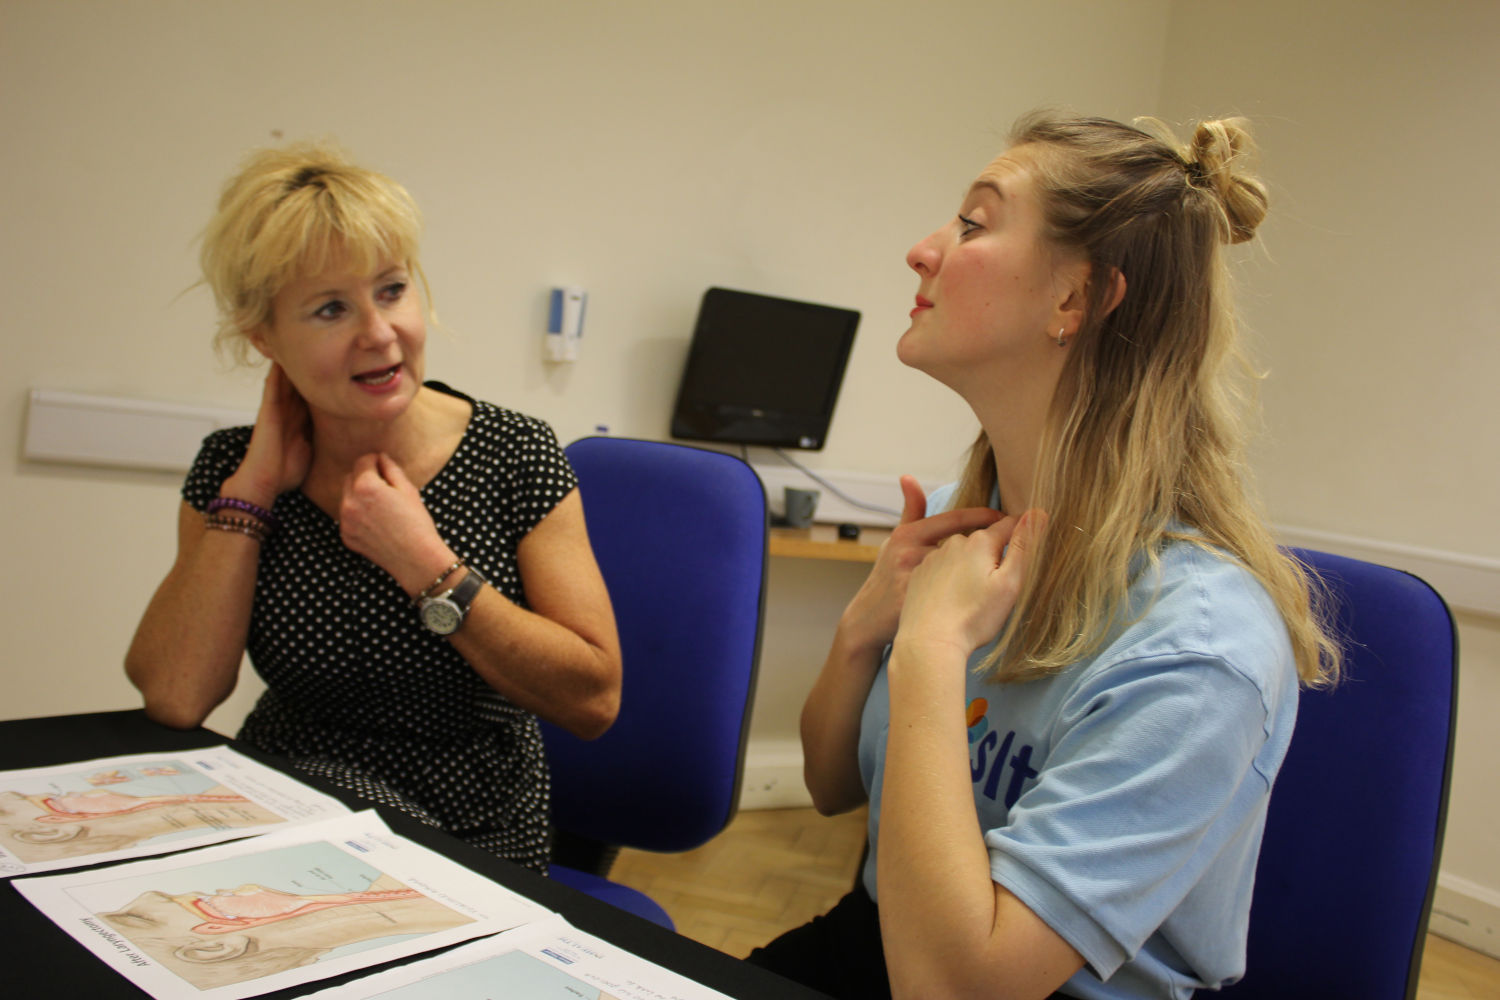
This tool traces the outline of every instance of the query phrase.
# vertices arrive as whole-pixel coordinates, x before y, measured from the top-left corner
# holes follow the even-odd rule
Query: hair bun
[[[1197,125],[1189,148],[1184,157],[1190,181],[1215,193],[1223,208],[1228,228],[1225,242],[1238,243],[1250,240],[1267,213],[1268,199],[1265,185],[1248,170],[1246,164],[1256,149],[1245,119],[1230,118],[1202,122]]]

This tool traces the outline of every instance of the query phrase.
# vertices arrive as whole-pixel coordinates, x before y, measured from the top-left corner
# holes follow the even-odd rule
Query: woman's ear
[[[1063,275],[1064,283],[1063,288],[1064,296],[1057,306],[1057,311],[1049,330],[1049,336],[1055,339],[1060,336],[1071,337],[1083,326],[1087,313],[1089,265],[1083,261],[1069,263]]]
[[[1124,274],[1117,268],[1111,268],[1109,278],[1109,287],[1104,309],[1104,315],[1107,315],[1116,309],[1124,299],[1127,288],[1127,283]]]
[[[245,331],[244,335],[257,352],[267,359],[272,361],[276,360],[271,350],[268,337],[269,329],[269,323],[261,323]]]
[[[1069,337],[1082,327],[1087,314],[1088,292],[1088,271],[1085,266],[1081,279],[1071,285],[1069,293],[1059,307],[1058,321],[1053,327],[1063,330]],[[1101,319],[1116,309],[1124,299],[1127,288],[1126,278],[1118,268],[1110,268],[1108,283]]]

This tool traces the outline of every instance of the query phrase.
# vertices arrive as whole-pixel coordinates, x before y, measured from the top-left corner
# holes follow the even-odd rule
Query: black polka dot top
[[[423,628],[409,597],[383,569],[343,546],[336,522],[295,489],[278,497],[273,509],[281,528],[262,545],[247,650],[267,689],[245,722],[240,738],[373,799],[404,809],[488,850],[545,872],[547,862],[549,781],[537,719],[489,688],[445,639]],[[474,412],[459,448],[420,493],[444,541],[509,599],[526,606],[516,558],[519,543],[576,485],[576,478],[547,423],[470,398],[434,381],[427,386],[470,401]],[[251,427],[218,430],[207,438],[183,487],[184,500],[203,511],[245,456]]]

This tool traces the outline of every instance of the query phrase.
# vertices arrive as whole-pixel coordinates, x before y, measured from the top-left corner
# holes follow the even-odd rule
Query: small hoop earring
[[[1067,347],[1067,341],[1065,335],[1065,328],[1061,328],[1055,340],[1058,347],[1063,348]]]

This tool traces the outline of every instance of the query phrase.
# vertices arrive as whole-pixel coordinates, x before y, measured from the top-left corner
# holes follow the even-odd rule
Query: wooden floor
[[[736,957],[825,911],[850,888],[864,839],[865,815],[863,811],[828,820],[810,809],[742,811],[724,833],[700,849],[675,856],[623,850],[610,878],[646,892],[667,910],[681,933]],[[1500,996],[1500,962],[1429,934],[1417,1000],[1494,1000]]]
[[[610,878],[646,892],[668,912],[680,933],[737,957],[828,910],[851,887],[865,837],[865,811],[826,820],[811,809],[741,811],[726,831],[699,849],[674,856],[623,850],[610,873]]]

